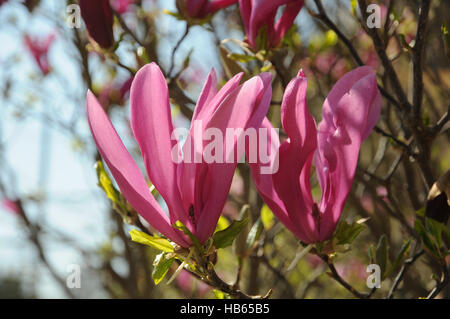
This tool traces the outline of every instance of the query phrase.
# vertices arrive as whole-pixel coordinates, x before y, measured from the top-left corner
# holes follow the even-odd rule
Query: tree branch
[[[407,271],[418,258],[423,255],[424,251],[423,249],[422,249],[404,262],[402,267],[397,275],[391,288],[386,298],[388,299],[392,299],[396,289],[397,289],[399,285],[403,279],[405,274]]]
[[[376,288],[374,288],[367,294],[361,293],[358,291],[341,277],[338,273],[334,265],[330,259],[327,255],[323,256],[320,256],[327,264],[331,272],[329,275],[346,289],[356,297],[360,299],[366,299],[370,298],[375,291]]]
[[[430,9],[431,1],[429,0],[422,0],[421,5],[419,11],[419,15],[417,31],[416,35],[415,44],[412,50],[413,54],[412,58],[413,70],[413,110],[415,120],[420,120],[420,111],[422,102],[423,92],[423,59],[424,53],[425,35],[427,26],[428,18],[428,14]]]

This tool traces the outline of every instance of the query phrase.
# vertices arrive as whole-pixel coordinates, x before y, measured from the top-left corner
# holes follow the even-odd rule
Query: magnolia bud
[[[428,194],[426,208],[426,216],[434,219],[442,223],[446,224],[449,218],[450,214],[450,170],[449,170],[439,178],[433,185]]]

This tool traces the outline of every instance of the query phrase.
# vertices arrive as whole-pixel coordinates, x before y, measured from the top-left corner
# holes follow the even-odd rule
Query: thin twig
[[[450,280],[449,270],[448,269],[445,260],[443,261],[441,278],[440,280],[432,290],[427,297],[427,299],[432,299],[434,298],[449,284]]]
[[[378,126],[374,126],[374,131],[392,140],[397,144],[405,149],[405,150],[410,156],[417,157],[418,154],[414,153],[411,149],[410,145],[407,144],[403,142],[391,134],[390,134],[382,129]]]
[[[449,104],[447,111],[438,121],[435,126],[433,126],[430,130],[430,134],[433,136],[437,136],[435,135],[439,134],[442,129],[450,120],[450,106]]]
[[[36,248],[38,252],[38,255],[40,259],[45,265],[49,271],[51,275],[56,281],[62,287],[64,291],[72,300],[75,296],[66,284],[65,280],[59,276],[53,266],[49,262],[44,252],[44,249],[41,242],[39,235],[39,227],[30,221],[28,218],[21,201],[20,200],[16,202],[18,206],[23,221],[29,232],[29,238]]]
[[[313,14],[313,16],[320,20],[327,26],[336,33],[338,37],[344,44],[346,46],[358,66],[364,66],[365,64],[360,57],[356,49],[353,45],[351,41],[345,36],[333,22],[326,13],[322,4],[321,0],[314,0],[318,10],[319,14]],[[378,86],[380,92],[386,99],[400,110],[400,104],[386,89],[379,85]]]
[[[287,294],[288,298],[295,298],[295,293],[291,285],[283,273],[279,270],[271,265],[267,257],[263,254],[260,258],[262,262],[262,264],[266,266],[284,285],[287,289]]]
[[[359,56],[355,48],[351,42],[339,29],[331,20],[326,13],[322,4],[321,0],[314,0],[315,3],[317,7],[319,14],[314,16],[319,19],[327,26],[336,33],[336,34],[346,46],[356,63],[361,66],[365,64]]]
[[[402,87],[399,79],[394,69],[390,59],[388,57],[385,50],[385,46],[376,28],[365,28],[364,23],[363,26],[368,34],[372,39],[375,49],[383,65],[396,95],[399,100],[401,111],[405,112],[410,110],[411,106],[404,91]],[[367,9],[367,5],[365,0],[358,0],[359,5],[364,22],[367,21],[368,17]]]
[[[403,279],[407,271],[418,258],[423,255],[424,251],[423,249],[422,249],[404,262],[402,267],[397,275],[391,288],[386,298],[388,299],[392,299],[396,290]]]
[[[413,106],[414,118],[420,119],[420,111],[422,102],[423,92],[423,65],[425,37],[427,27],[428,17],[429,9],[430,11],[431,1],[429,0],[422,0],[421,5],[419,11],[419,16],[415,44],[412,50],[413,54],[412,58],[413,70]]]
[[[175,56],[181,44],[187,36],[190,30],[189,25],[186,25],[185,31],[184,32],[182,36],[177,42],[174,47],[171,54],[171,60],[170,67],[167,73],[167,76],[171,77],[172,72],[175,66]]]
[[[367,294],[362,293],[357,290],[340,276],[335,267],[333,263],[327,255],[321,257],[327,264],[331,272],[332,273],[329,273],[331,277],[335,280],[356,297],[360,299],[366,299],[370,298],[375,291],[376,288],[373,289]]]
[[[123,30],[132,37],[134,41],[138,43],[140,46],[145,47],[146,47],[145,43],[140,40],[136,35],[126,24],[124,20],[120,14],[113,9],[113,12]]]

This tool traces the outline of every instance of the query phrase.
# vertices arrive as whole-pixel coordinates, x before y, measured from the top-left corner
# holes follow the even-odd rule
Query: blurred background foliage
[[[161,66],[168,80],[175,126],[187,126],[203,81],[214,66],[222,83],[239,71],[244,71],[247,78],[267,69],[275,75],[273,101],[268,115],[275,127],[280,127],[280,103],[285,85],[302,68],[308,78],[308,107],[319,122],[323,102],[331,88],[344,73],[363,63],[374,68],[380,85],[391,97],[398,98],[370,35],[361,26],[362,18],[357,1],[308,1],[280,46],[261,58],[242,49],[243,28],[237,4],[221,11],[199,24],[188,24],[177,12],[175,1],[133,0],[126,12],[114,14],[115,50],[102,50],[88,38],[84,25],[79,29],[66,26],[66,6],[76,1],[10,1],[0,4],[0,113],[0,196],[4,199],[0,220],[0,298],[215,298],[213,290],[184,271],[169,286],[166,279],[156,286],[152,278],[152,263],[158,251],[131,241],[127,232],[134,227],[127,225],[98,187],[94,164],[99,158],[87,126],[84,103],[87,88],[96,94],[113,121],[128,148],[138,160],[139,150],[133,139],[129,123],[127,87],[135,72],[144,64],[153,61]],[[383,97],[382,115],[376,129],[363,145],[354,185],[340,220],[350,222],[367,217],[360,235],[333,259],[335,268],[341,277],[359,291],[366,292],[367,265],[375,261],[392,267],[372,297],[418,298],[427,296],[442,280],[442,259],[436,259],[422,243],[423,238],[415,226],[415,220],[423,218],[428,192],[434,182],[450,168],[449,129],[445,122],[431,139],[419,141],[394,103]],[[301,255],[303,248],[295,237],[283,227],[262,202],[250,180],[247,165],[239,165],[220,224],[225,225],[238,218],[242,206],[250,203],[249,226],[233,246],[219,251],[217,272],[226,282],[234,283],[238,272],[241,289],[250,294],[263,294],[271,287],[275,298],[345,298],[353,295],[331,277],[327,263],[312,254]],[[450,92],[450,42],[448,32],[450,17],[450,1],[431,1],[424,43],[423,96],[419,127],[432,130],[448,111]],[[378,32],[389,60],[409,101],[414,100],[413,50],[418,24],[419,1],[374,1],[381,6],[382,26]],[[39,39],[54,33],[55,39],[48,51],[49,73],[41,72],[24,40],[27,34]],[[67,265],[78,264],[82,270],[81,289],[68,289],[66,285]],[[318,182],[312,176],[313,196],[320,197]],[[449,297],[448,286],[439,290],[439,297]],[[248,234],[258,235],[247,248]],[[322,13],[317,2],[324,4]]]

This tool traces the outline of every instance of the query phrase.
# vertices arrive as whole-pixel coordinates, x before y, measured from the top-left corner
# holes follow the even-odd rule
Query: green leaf
[[[246,256],[247,252],[248,249],[246,244],[247,238],[249,231],[249,224],[247,223],[240,233],[237,235],[233,243],[233,253],[237,256],[242,258]],[[242,220],[248,218],[250,214],[250,206],[246,204],[242,207],[240,212],[239,215],[239,220]]]
[[[193,53],[193,48],[191,48],[191,49],[188,53],[183,63],[183,69],[185,69],[189,66],[192,53]]]
[[[261,49],[265,49],[267,47],[268,39],[268,27],[267,25],[263,25],[265,26],[259,28],[258,34],[255,40],[257,48]]]
[[[431,254],[438,258],[441,258],[440,253],[438,247],[436,247],[435,243],[428,232],[428,231],[423,224],[421,220],[417,219],[416,218],[414,226],[414,229],[418,234],[421,239],[424,246]]]
[[[443,238],[442,240],[443,233],[446,237],[450,238],[450,232],[446,225],[435,220],[431,218],[425,218],[425,226],[422,221],[416,218],[414,229],[419,235],[426,249],[437,258],[440,259],[444,258],[445,252],[442,250],[443,246]]]
[[[114,187],[113,183],[108,175],[105,170],[102,162],[97,160],[95,167],[97,174],[98,181],[98,185],[104,192],[112,204],[112,208],[120,215],[125,223],[134,225],[138,217],[137,212],[130,206],[126,200],[118,190]]]
[[[425,216],[426,208],[425,206],[420,209],[416,211],[416,215],[420,217],[424,217]]]
[[[338,37],[336,33],[332,30],[327,30],[329,31],[325,32],[325,43],[324,43],[326,47],[330,47],[335,46],[338,41]]]
[[[122,202],[120,197],[120,193],[114,186],[111,180],[105,170],[102,162],[101,161],[97,161],[95,165],[96,173],[97,171],[98,184],[103,190],[109,199],[114,203],[118,205],[125,210],[125,208]]]
[[[214,288],[213,292],[215,295],[217,299],[231,299],[230,295],[219,290],[215,289]]]
[[[340,245],[351,244],[362,231],[363,231],[365,227],[363,224],[356,221],[351,224],[351,225],[345,221],[341,221],[338,226],[335,235],[336,240],[337,238],[337,245]]]
[[[404,242],[399,251],[394,261],[386,273],[385,277],[388,277],[391,273],[397,269],[400,264],[400,263],[409,249],[411,241],[409,238],[408,240]]]
[[[443,228],[443,233],[445,236],[447,241],[450,242],[450,230],[448,226],[447,228],[445,224]]]
[[[175,225],[173,225],[173,227],[179,230],[183,231],[184,234],[188,236],[194,245],[201,253],[202,249],[201,245],[199,241],[184,224],[180,221],[176,221]]]
[[[176,18],[176,19],[180,21],[184,21],[185,19],[180,13],[171,11],[165,9],[161,11],[163,12],[162,13],[169,15]]]
[[[372,264],[376,263],[376,252],[375,248],[373,244],[372,244],[369,246],[368,253],[370,264]]]
[[[140,60],[145,64],[149,63],[151,62],[150,57],[149,58],[146,48],[142,46],[139,46],[137,50],[137,55]]]
[[[442,246],[442,235],[443,229],[447,226],[431,218],[426,218],[426,228],[431,235],[435,238],[435,243],[438,249]]]
[[[247,80],[250,78],[249,73],[246,69],[241,66],[238,62],[230,58],[229,56],[231,53],[223,46],[219,46],[219,55],[221,63],[224,69],[225,73],[228,78],[232,78],[235,74],[242,72],[244,72],[243,81]]]
[[[169,241],[163,238],[152,236],[136,229],[132,229],[130,232],[131,238],[134,242],[140,243],[154,248],[161,251],[166,252],[173,252],[174,248],[173,247]]]
[[[358,0],[351,0],[351,13],[354,15],[356,15],[357,1]]]
[[[263,65],[260,70],[262,72],[269,72],[273,67],[273,66],[271,62],[266,60]]]
[[[217,232],[213,235],[214,245],[217,249],[227,247],[231,245],[236,237],[244,228],[246,226],[248,222],[248,218],[245,218],[245,219],[237,221],[233,221],[231,225],[225,229],[221,231]]]
[[[380,238],[378,244],[376,248],[376,263],[380,266],[382,278],[384,278],[384,275],[387,268],[388,260],[388,246],[387,237],[383,234]]]
[[[257,220],[252,227],[247,237],[247,246],[248,248],[252,247],[254,243],[258,240],[262,232],[263,228],[264,228],[260,217]]]
[[[174,258],[167,259],[166,257],[166,253],[163,252],[156,256],[153,265],[152,277],[154,281],[155,285],[158,285],[166,275],[174,260]]]
[[[240,54],[235,53],[231,53],[227,56],[231,59],[238,62],[245,63],[256,60],[256,58],[255,56]]]
[[[229,226],[229,222],[228,221],[224,216],[220,216],[216,227],[216,231],[220,231],[223,230]]]
[[[272,227],[274,223],[274,216],[272,212],[269,207],[265,204],[262,207],[260,212],[261,216],[261,220],[263,225],[266,230]]]
[[[288,30],[282,40],[283,45],[287,46],[291,49],[295,49],[301,45],[301,40],[297,25],[293,24]]]
[[[441,27],[441,32],[444,44],[444,48],[447,55],[450,59],[450,34],[448,26],[446,22],[444,21]]]

